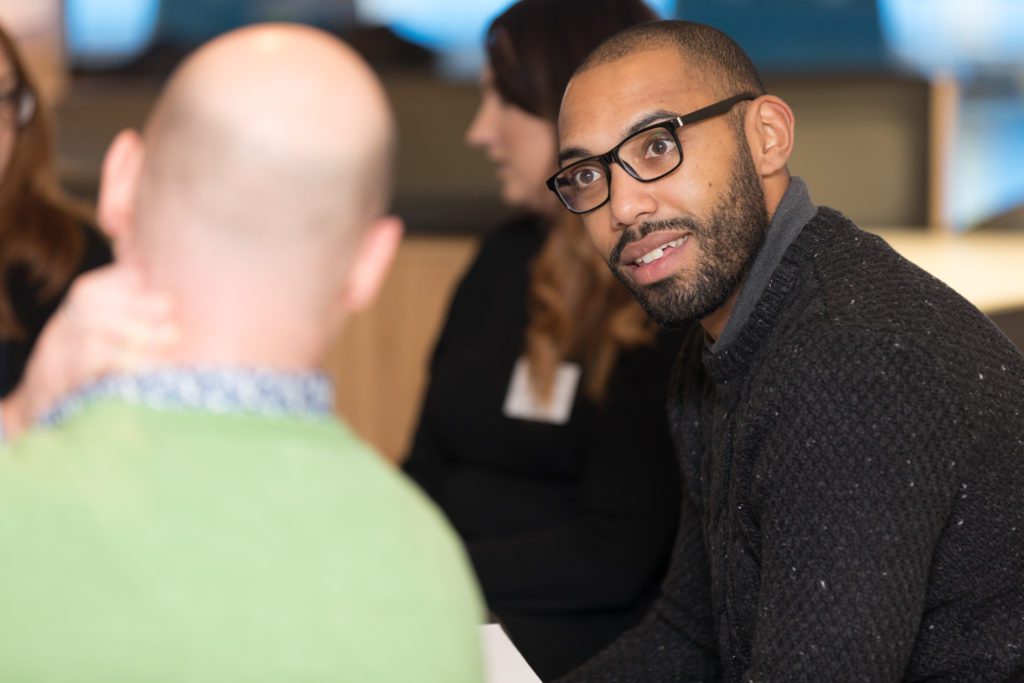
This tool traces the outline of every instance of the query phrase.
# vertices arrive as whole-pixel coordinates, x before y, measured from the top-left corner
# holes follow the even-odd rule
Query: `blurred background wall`
[[[736,38],[763,70],[769,89],[791,103],[797,117],[797,144],[790,171],[808,180],[814,200],[843,210],[865,228],[880,232],[895,246],[989,312],[1020,345],[1024,338],[1024,199],[1024,2],[1013,0],[723,0],[662,0],[652,3],[662,14],[712,23]],[[352,423],[391,458],[402,456],[419,401],[426,361],[452,286],[472,255],[479,235],[506,217],[490,165],[483,155],[464,146],[462,137],[477,105],[476,77],[482,58],[480,39],[488,20],[511,3],[501,0],[0,0],[0,19],[21,41],[57,115],[61,175],[66,188],[83,199],[94,200],[103,150],[120,127],[141,125],[162,82],[185,53],[219,32],[254,21],[285,20],[313,23],[348,39],[381,73],[397,111],[401,138],[395,209],[406,219],[410,236],[377,308],[351,323],[329,364],[339,379],[339,405]]]

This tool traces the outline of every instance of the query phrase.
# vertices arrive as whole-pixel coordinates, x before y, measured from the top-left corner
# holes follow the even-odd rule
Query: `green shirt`
[[[0,681],[93,682],[399,681],[476,682],[483,678],[478,628],[483,612],[478,590],[458,541],[437,510],[409,483],[340,424],[332,420],[219,415],[193,410],[156,410],[110,400],[93,403],[56,428],[41,430],[0,451]]]

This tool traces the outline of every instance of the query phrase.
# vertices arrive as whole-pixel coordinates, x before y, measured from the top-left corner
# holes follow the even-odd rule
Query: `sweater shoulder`
[[[65,642],[87,643],[85,663],[95,666],[94,652],[112,653],[120,666],[125,638],[146,652],[185,651],[196,642],[190,634],[200,628],[216,634],[242,629],[224,659],[230,666],[190,669],[198,680],[217,680],[243,660],[248,650],[271,651],[280,640],[280,623],[300,624],[289,642],[303,657],[266,659],[267,679],[294,680],[315,656],[326,662],[345,662],[340,680],[367,680],[368,671],[382,671],[379,661],[364,667],[358,657],[387,640],[414,644],[423,650],[407,656],[418,665],[427,660],[438,681],[477,681],[476,631],[483,608],[468,562],[455,534],[438,510],[417,490],[343,426],[324,418],[271,418],[177,410],[159,411],[114,401],[94,403],[60,426],[36,432],[12,445],[0,464],[0,509],[3,513],[0,531],[5,547],[31,560],[4,573],[1,601],[31,614],[47,613]],[[158,594],[209,596],[213,610],[193,609],[187,624],[169,619]],[[397,663],[386,680],[417,680],[416,666]],[[252,606],[272,599],[274,621],[251,619]],[[30,603],[18,598],[26,586],[60,586],[62,590],[36,595]],[[369,643],[352,648],[339,660],[338,642]],[[321,637],[343,627],[349,637]],[[138,679],[137,668],[114,679]],[[51,628],[28,637],[53,638]],[[27,660],[5,655],[3,663]],[[103,602],[83,598],[103,593]],[[32,538],[48,538],[47,544],[31,543]],[[58,569],[40,574],[39,567]]]
[[[544,240],[544,230],[537,222],[529,217],[505,223],[486,233],[481,239],[479,249],[466,274],[464,281],[492,280],[514,273],[522,272],[539,250]]]
[[[523,308],[528,284],[530,266],[543,241],[542,227],[530,218],[504,224],[482,237],[479,249],[455,289],[447,317],[449,325],[454,322],[457,328],[464,321],[471,326],[477,325],[482,314],[494,319],[493,311],[498,308]]]
[[[916,345],[942,356],[960,356],[969,348],[988,344],[1010,357],[1019,354],[984,314],[951,288],[899,254],[881,238],[861,229],[840,213],[824,207],[805,228],[787,256],[796,264],[797,281],[790,295],[790,309],[798,311],[799,329],[790,328],[790,332],[812,339],[816,335],[854,333],[893,340],[893,353],[900,353],[899,340],[910,346]]]
[[[839,415],[859,405],[887,404],[891,414],[921,422],[925,413],[928,419],[969,422],[970,428],[956,431],[957,437],[974,438],[982,434],[991,441],[1009,444],[1020,437],[1010,425],[1019,425],[1024,399],[1024,357],[985,315],[949,287],[901,256],[880,238],[860,230],[840,213],[824,208],[805,228],[787,256],[796,275],[772,334],[767,338],[751,375],[781,403],[802,404],[809,395],[808,410],[814,412],[831,405]]]

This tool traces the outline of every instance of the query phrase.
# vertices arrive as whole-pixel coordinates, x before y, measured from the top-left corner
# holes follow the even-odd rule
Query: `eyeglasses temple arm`
[[[734,106],[739,102],[752,100],[757,98],[757,95],[750,93],[742,93],[717,103],[708,106],[676,119],[677,125],[680,126],[690,124],[728,112]]]

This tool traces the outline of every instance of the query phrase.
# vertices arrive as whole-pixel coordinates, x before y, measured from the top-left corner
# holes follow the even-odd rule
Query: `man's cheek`
[[[609,231],[602,232],[593,220],[587,220],[586,217],[583,221],[585,229],[592,243],[602,256],[607,260],[611,252],[615,245],[615,241],[608,235]]]

